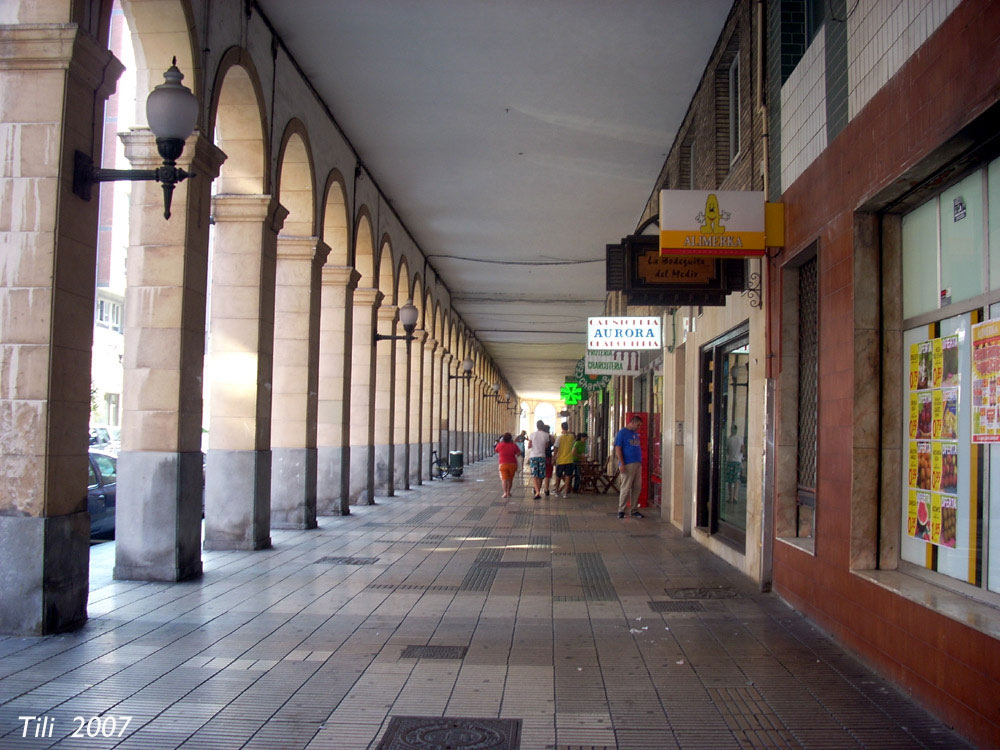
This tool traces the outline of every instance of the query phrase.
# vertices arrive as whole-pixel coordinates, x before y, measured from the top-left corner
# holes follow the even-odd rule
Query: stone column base
[[[349,481],[350,490],[349,495],[349,502],[353,505],[374,505],[372,477],[372,448],[368,446],[350,446],[349,467],[350,474]]]
[[[393,497],[393,477],[391,473],[392,469],[393,446],[389,445],[376,445],[374,448],[374,461],[375,465],[374,476],[374,487],[377,494]]]
[[[398,444],[393,447],[394,453],[394,483],[393,485],[395,490],[407,490],[410,488],[408,470],[409,461],[408,454],[408,446],[405,444]]]
[[[207,464],[205,494],[205,550],[257,550],[271,547],[270,520],[271,451],[223,450],[210,449],[207,454]]]
[[[202,460],[200,452],[123,451],[118,457],[118,473],[116,519],[116,563],[113,575],[116,580],[180,581],[199,576],[202,572],[201,551]]]
[[[317,516],[330,516],[349,515],[349,493],[345,495],[345,472],[349,472],[349,450],[339,446],[322,446],[317,449]]]
[[[0,516],[0,601],[0,634],[37,636],[66,631],[80,626],[87,620],[87,603],[89,584],[89,557],[90,515],[85,511],[50,517]]]
[[[317,452],[315,448],[272,448],[271,483],[271,529],[317,529],[316,506]]]
[[[411,443],[409,446],[410,486],[418,486],[423,483],[423,479],[426,475],[426,470],[422,453],[422,445],[418,443]]]

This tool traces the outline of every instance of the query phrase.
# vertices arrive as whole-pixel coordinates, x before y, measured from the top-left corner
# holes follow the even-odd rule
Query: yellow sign
[[[701,257],[754,257],[764,255],[766,244],[765,221],[765,202],[763,192],[745,191],[689,191],[665,190],[660,193],[660,254],[665,255]]]

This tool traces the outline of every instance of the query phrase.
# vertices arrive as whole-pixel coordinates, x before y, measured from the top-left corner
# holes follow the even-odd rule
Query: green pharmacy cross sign
[[[570,406],[578,404],[583,399],[583,391],[578,383],[565,383],[560,390],[560,394],[565,403]]]

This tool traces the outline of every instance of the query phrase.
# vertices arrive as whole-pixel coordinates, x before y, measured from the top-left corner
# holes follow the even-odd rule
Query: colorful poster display
[[[992,320],[972,326],[972,443],[987,443],[1000,442],[1000,320]]]
[[[956,547],[958,467],[958,423],[961,393],[958,350],[959,336],[954,335],[911,344],[909,354],[909,415],[907,531],[910,536],[941,546]]]

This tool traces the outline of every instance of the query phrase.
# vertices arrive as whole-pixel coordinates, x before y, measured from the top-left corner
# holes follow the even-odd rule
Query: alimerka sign
[[[765,200],[763,192],[745,191],[712,191],[662,190],[660,194],[660,254],[666,256],[687,256],[705,258],[732,257],[757,257],[765,255]]]
[[[660,349],[662,344],[661,320],[657,317],[590,317],[588,321],[588,349],[632,350],[637,349]]]

